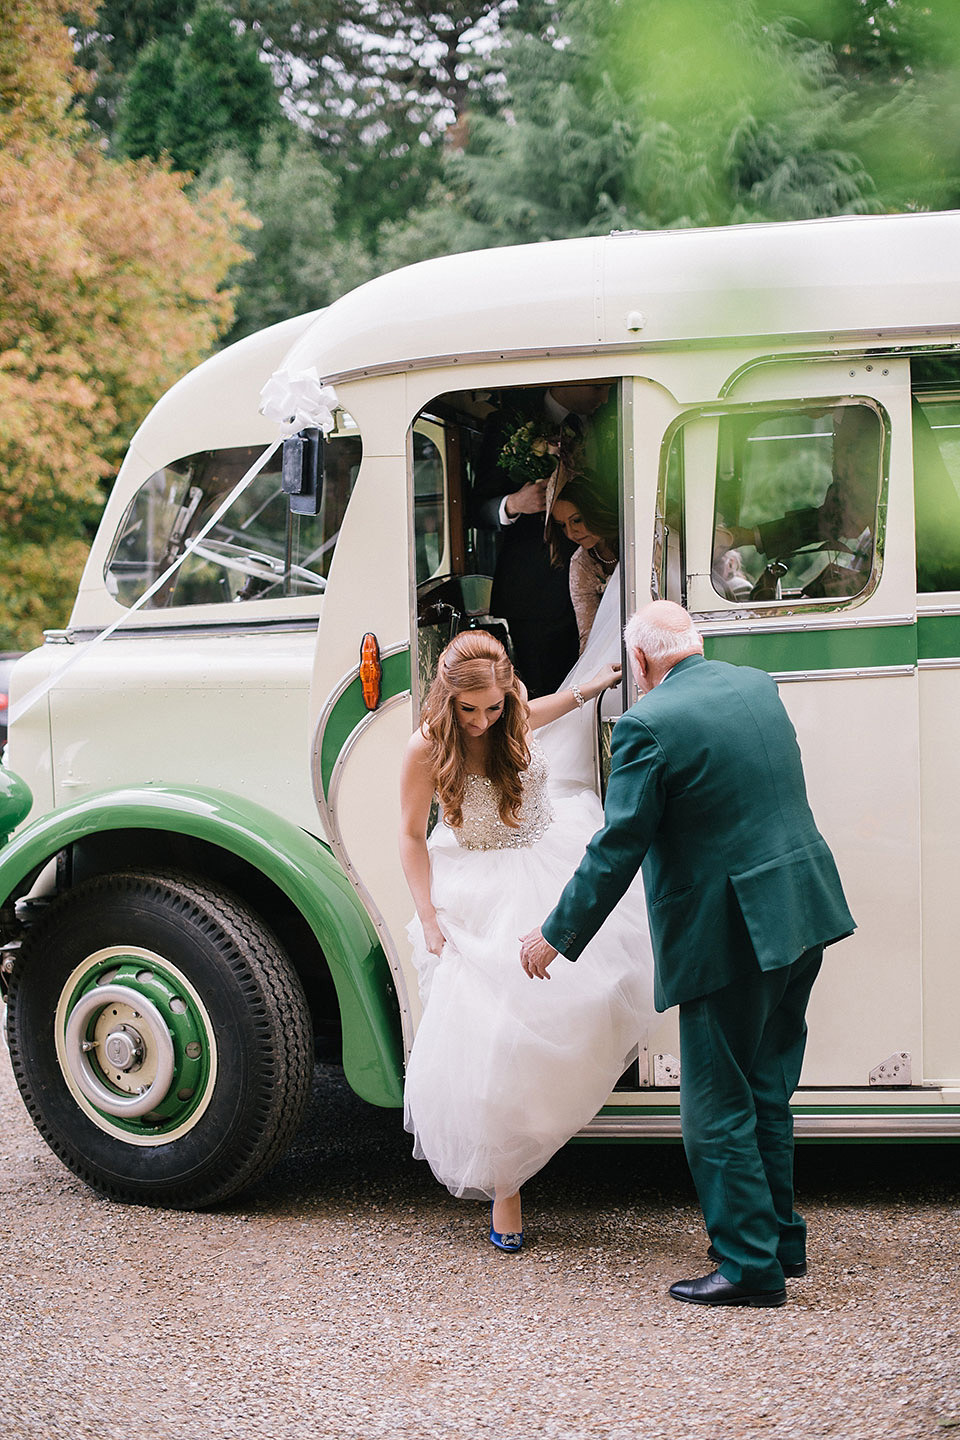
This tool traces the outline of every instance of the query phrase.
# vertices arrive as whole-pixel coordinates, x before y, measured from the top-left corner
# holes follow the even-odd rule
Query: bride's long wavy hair
[[[524,793],[520,774],[528,768],[530,757],[527,736],[529,711],[512,665],[502,644],[486,631],[475,630],[458,633],[440,655],[436,672],[423,708],[421,730],[430,743],[432,768],[436,789],[446,823],[456,828],[463,824],[462,807],[466,787],[467,765],[464,735],[454,710],[457,696],[494,687],[504,692],[504,706],[500,719],[489,729],[488,776],[497,788],[499,817],[505,824],[516,827]]]

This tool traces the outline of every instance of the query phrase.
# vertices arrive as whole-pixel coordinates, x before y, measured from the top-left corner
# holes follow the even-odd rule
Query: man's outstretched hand
[[[559,952],[545,940],[539,928],[521,938],[521,964],[526,974],[531,978],[549,979],[548,968]]]

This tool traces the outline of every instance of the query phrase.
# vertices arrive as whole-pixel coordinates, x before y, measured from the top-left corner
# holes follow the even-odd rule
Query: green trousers
[[[790,1099],[798,1084],[806,1040],[805,1010],[822,960],[823,947],[815,947],[787,967],[763,973],[758,966],[751,976],[679,1007],[681,1079],[680,1094],[684,1145],[709,1236],[719,1258],[718,1269],[730,1282],[759,1291],[783,1288],[782,1263],[795,1264],[805,1260],[806,1224],[794,1209],[793,1176],[794,1144]]]

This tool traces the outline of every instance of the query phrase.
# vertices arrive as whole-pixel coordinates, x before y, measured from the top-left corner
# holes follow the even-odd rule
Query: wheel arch
[[[317,1027],[324,1028],[324,988],[335,990],[345,1075],[355,1092],[370,1103],[392,1107],[402,1103],[402,1048],[397,997],[387,961],[372,924],[333,856],[321,841],[262,806],[231,794],[198,788],[157,786],[95,794],[59,809],[24,827],[0,851],[0,907],[25,895],[52,860],[58,860],[57,889],[68,889],[79,880],[117,868],[158,867],[218,879],[253,904],[285,943],[306,990]]]

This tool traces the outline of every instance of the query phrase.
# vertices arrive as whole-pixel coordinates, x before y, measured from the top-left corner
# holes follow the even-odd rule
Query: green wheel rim
[[[66,1083],[80,1107],[98,1127],[130,1143],[153,1146],[168,1143],[190,1130],[199,1120],[212,1095],[217,1071],[217,1051],[211,1020],[197,992],[178,968],[154,952],[134,947],[111,947],[89,956],[73,971],[62,989],[55,1020],[57,1058]]]

